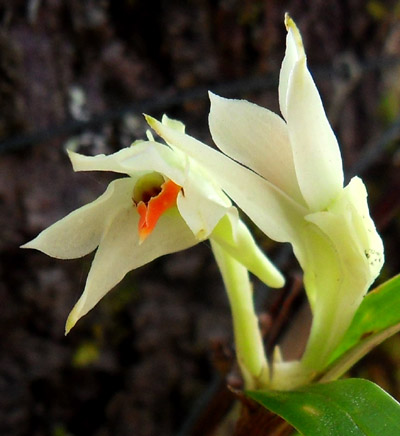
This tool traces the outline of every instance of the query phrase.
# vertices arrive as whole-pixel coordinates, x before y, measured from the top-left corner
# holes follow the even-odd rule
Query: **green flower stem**
[[[341,299],[335,302],[332,298],[329,304],[318,307],[318,311],[314,315],[313,324],[305,352],[301,360],[303,367],[317,371],[321,371],[328,365],[331,355],[342,339],[351,322],[354,315],[355,310],[352,306],[341,304],[347,300]],[[336,298],[340,299],[340,295]]]
[[[253,292],[247,269],[230,255],[217,243],[211,239],[211,245],[217,263],[220,270],[230,303],[232,314],[237,357],[239,365],[243,375],[246,389],[253,389],[260,387],[261,381],[269,379],[269,370],[257,317],[255,313],[253,301]]]

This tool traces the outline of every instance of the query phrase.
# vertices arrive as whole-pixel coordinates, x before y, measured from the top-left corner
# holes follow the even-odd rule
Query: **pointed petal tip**
[[[223,104],[226,99],[213,93],[209,91],[210,109],[209,116],[209,120],[210,122],[212,118],[214,113],[215,113],[216,108],[219,104]]]
[[[80,171],[79,167],[78,169],[79,163],[79,159],[88,157],[81,154],[71,150],[67,149],[66,149],[68,156],[72,165],[72,167],[75,172]]]
[[[150,127],[154,128],[154,124],[155,126],[158,122],[158,120],[157,120],[153,117],[147,114],[143,114],[146,121],[150,126]]]
[[[149,115],[145,114],[144,115],[145,119],[149,126],[160,136],[162,136],[160,133],[160,128],[162,125],[162,123],[155,118]]]
[[[218,95],[211,92],[209,92],[209,97],[211,105],[210,106],[210,112],[218,105],[224,105],[239,101],[240,100],[226,98]]]
[[[289,35],[291,35],[294,40],[296,46],[297,52],[299,59],[304,56],[305,58],[305,52],[301,34],[296,24],[289,14],[285,12],[285,17],[284,21],[286,29]]]
[[[223,97],[218,95],[218,94],[213,93],[212,91],[208,91],[208,95],[211,102],[218,100],[225,100],[227,99]]]
[[[68,148],[66,148],[66,151],[69,157],[70,156],[75,154],[79,154],[78,153]]]
[[[288,12],[285,13],[284,22],[285,26],[287,31],[292,30],[295,32],[299,33],[297,26],[292,18]]]
[[[80,316],[76,314],[76,305],[71,311],[69,315],[68,316],[65,326],[65,331],[64,335],[67,336],[72,329],[80,318]]]
[[[26,249],[35,249],[41,251],[37,243],[38,237],[39,239],[40,234],[33,239],[20,246],[19,248]]]
[[[64,335],[67,336],[76,323],[76,321],[72,321],[70,316],[69,316],[66,323],[65,328],[65,330]]]
[[[80,154],[67,148],[66,151],[68,156],[72,163],[73,163],[73,160],[77,158]]]
[[[294,24],[294,23],[289,13],[287,12],[285,12],[284,21],[286,29],[289,30],[289,27]]]

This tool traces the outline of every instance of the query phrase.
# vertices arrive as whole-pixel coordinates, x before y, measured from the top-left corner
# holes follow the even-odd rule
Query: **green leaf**
[[[346,379],[323,384],[315,384],[293,391],[249,391],[245,394],[269,410],[280,416],[288,422],[303,435],[308,436],[387,436],[400,435],[400,404],[378,386],[369,381],[361,379]]]
[[[400,330],[400,275],[397,275],[367,294],[357,311],[350,326],[342,340],[330,357],[330,367],[321,380],[326,381],[334,380],[340,376],[355,363],[377,345]]]

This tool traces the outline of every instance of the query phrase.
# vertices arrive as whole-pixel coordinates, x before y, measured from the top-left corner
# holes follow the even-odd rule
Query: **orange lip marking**
[[[161,191],[158,195],[151,198],[147,203],[140,201],[137,205],[137,210],[140,216],[138,227],[140,244],[152,233],[159,219],[166,210],[176,205],[176,199],[181,187],[173,182],[171,179],[161,185]]]

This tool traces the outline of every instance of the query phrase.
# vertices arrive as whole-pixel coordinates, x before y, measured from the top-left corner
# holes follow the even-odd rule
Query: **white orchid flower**
[[[318,91],[307,67],[306,58],[300,34],[292,19],[286,14],[287,41],[285,57],[282,64],[279,87],[279,101],[283,118],[268,110],[243,100],[229,100],[210,94],[211,106],[209,121],[212,136],[221,153],[180,132],[175,131],[153,119],[148,122],[162,137],[206,167],[223,189],[266,235],[277,241],[291,243],[304,272],[305,287],[313,313],[313,323],[307,348],[301,363],[312,371],[318,371],[325,365],[330,354],[340,341],[363,297],[381,269],[384,259],[382,242],[369,215],[366,190],[362,180],[355,176],[344,189],[342,163],[338,143],[326,116]]]
[[[94,201],[74,211],[42,232],[23,247],[37,249],[55,258],[68,259],[81,257],[97,249],[82,295],[69,315],[66,326],[67,333],[81,317],[93,308],[106,293],[122,280],[126,273],[147,263],[160,256],[188,248],[207,238],[211,238],[246,268],[272,287],[281,287],[284,281],[282,276],[259,249],[246,227],[238,218],[237,210],[201,164],[167,145],[155,142],[150,133],[150,140],[139,142],[114,154],[89,157],[69,151],[69,157],[75,171],[110,171],[123,174],[127,176],[111,182],[104,194]],[[173,130],[184,132],[183,124],[165,117],[162,121]]]

